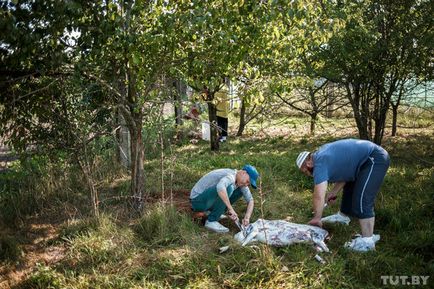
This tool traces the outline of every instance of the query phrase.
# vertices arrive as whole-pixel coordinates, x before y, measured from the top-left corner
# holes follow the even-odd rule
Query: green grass
[[[104,181],[100,188],[103,214],[99,221],[84,217],[70,220],[63,225],[56,243],[66,246],[66,255],[60,262],[46,266],[39,265],[33,274],[20,285],[24,288],[380,288],[382,284],[381,275],[417,275],[430,276],[429,283],[432,288],[434,273],[434,230],[433,226],[434,198],[434,157],[431,147],[434,139],[432,132],[421,131],[401,137],[385,137],[384,147],[390,152],[392,163],[376,202],[376,223],[375,232],[382,236],[376,251],[364,254],[349,252],[342,245],[360,230],[358,224],[353,221],[349,226],[329,225],[325,227],[331,235],[328,245],[331,250],[330,254],[321,254],[327,263],[322,266],[312,257],[316,254],[310,245],[301,244],[280,248],[272,248],[260,244],[250,247],[241,247],[231,238],[237,228],[227,220],[223,223],[231,228],[231,233],[222,235],[210,233],[193,221],[185,214],[166,204],[147,204],[142,215],[138,216],[129,212],[130,208],[123,199],[114,202],[104,201],[114,196],[125,195],[128,190],[127,179],[121,174],[116,185]],[[312,181],[299,173],[295,166],[294,161],[299,151],[304,149],[313,150],[323,143],[339,138],[356,136],[352,133],[341,132],[337,137],[324,133],[316,137],[294,132],[289,135],[271,137],[252,135],[242,138],[232,138],[222,146],[219,153],[210,152],[206,143],[174,145],[165,152],[164,177],[166,192],[191,188],[202,175],[213,169],[225,167],[240,168],[246,163],[255,164],[261,175],[261,186],[264,198],[262,216],[259,207],[258,191],[253,192],[257,205],[252,217],[253,221],[260,217],[268,219],[288,219],[293,222],[305,223],[311,219],[311,201]],[[156,198],[160,196],[161,181],[160,160],[156,154],[147,156],[145,167],[147,191]],[[283,126],[302,125],[300,119],[286,121]],[[246,206],[240,201],[234,208],[242,215]],[[218,248],[227,245],[231,246],[228,252],[219,255]],[[335,213],[339,207],[328,207],[325,214]],[[335,123],[333,128],[348,125],[343,121]]]
[[[21,247],[20,249],[19,243],[21,242],[15,238],[11,236],[3,235],[1,236],[0,237],[0,262],[12,262],[17,261],[22,254]]]

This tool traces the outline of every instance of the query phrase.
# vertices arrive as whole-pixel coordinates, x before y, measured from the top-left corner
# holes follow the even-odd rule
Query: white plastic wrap
[[[292,223],[282,220],[268,220],[258,219],[256,222],[252,223],[253,229],[248,235],[244,237],[242,232],[237,233],[234,237],[242,246],[258,241],[273,246],[287,246],[296,243],[310,243],[320,248],[316,250],[330,252],[324,241],[328,235],[327,231],[321,228],[313,226],[301,224]]]

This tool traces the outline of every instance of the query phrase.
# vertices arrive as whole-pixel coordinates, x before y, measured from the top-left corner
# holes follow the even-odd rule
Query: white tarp
[[[244,237],[243,231],[238,233],[233,237],[243,246],[244,246],[250,243],[258,241],[264,243],[274,246],[287,246],[296,243],[311,243],[320,251],[324,251],[328,252],[329,250],[324,242],[325,238],[329,235],[327,231],[319,227],[301,224],[292,223],[282,220],[268,220],[258,219],[257,221],[251,224],[252,226],[251,232]]]

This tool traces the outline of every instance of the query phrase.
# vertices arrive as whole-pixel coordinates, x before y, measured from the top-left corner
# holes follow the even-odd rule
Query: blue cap
[[[256,183],[257,179],[259,176],[259,174],[255,167],[251,165],[247,164],[241,169],[247,172],[250,178],[250,183],[254,189],[257,189],[257,185]]]

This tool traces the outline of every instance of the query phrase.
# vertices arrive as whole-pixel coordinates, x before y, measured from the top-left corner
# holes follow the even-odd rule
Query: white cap
[[[300,169],[303,163],[307,157],[310,153],[311,152],[306,151],[302,151],[304,152],[301,152],[298,156],[296,160],[296,163],[299,169]]]

